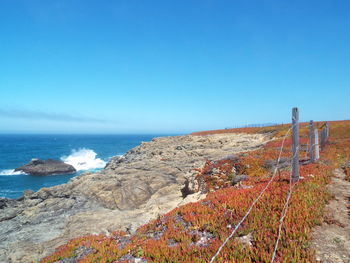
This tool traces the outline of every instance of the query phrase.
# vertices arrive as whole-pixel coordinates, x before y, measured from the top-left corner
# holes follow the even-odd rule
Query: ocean
[[[0,197],[13,198],[18,198],[22,196],[24,190],[30,189],[36,191],[43,187],[48,187],[68,182],[70,178],[78,175],[86,171],[97,171],[103,168],[111,157],[118,155],[122,155],[132,148],[143,142],[151,141],[155,137],[160,137],[166,135],[157,135],[152,135],[0,135]],[[49,159],[47,158],[59,159],[74,166],[78,172],[72,174],[68,174],[44,176],[33,176],[18,172],[14,172],[14,169],[28,163],[32,158]]]

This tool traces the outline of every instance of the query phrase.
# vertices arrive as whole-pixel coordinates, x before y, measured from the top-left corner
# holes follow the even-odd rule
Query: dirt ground
[[[344,180],[344,174],[341,169],[336,169],[331,183],[327,188],[334,197],[326,207],[325,222],[320,226],[314,228],[313,237],[314,238],[313,245],[316,251],[316,258],[317,262],[332,263],[350,263],[350,182]]]

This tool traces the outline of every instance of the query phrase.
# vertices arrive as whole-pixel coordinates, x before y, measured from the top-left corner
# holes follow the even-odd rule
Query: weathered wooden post
[[[311,120],[309,126],[309,136],[310,146],[309,150],[310,160],[313,164],[315,161],[315,144],[315,140],[314,125],[313,120]]]
[[[321,142],[320,140],[321,146],[321,151],[322,151],[325,144],[326,138],[326,134],[324,129],[322,129],[321,132]]]
[[[292,157],[292,181],[294,182],[299,180],[299,114],[298,107],[297,109],[296,107],[292,109]]]
[[[314,129],[314,142],[315,140],[314,149],[314,155],[315,161],[319,159],[320,158],[319,149],[319,142],[318,129]]]
[[[309,140],[306,145],[305,159],[308,159],[306,158],[310,157],[310,150],[309,145],[310,147],[309,142]]]
[[[321,150],[323,150],[325,146],[327,138],[327,133],[326,135],[327,131],[326,128],[323,128],[321,131],[321,138],[320,142],[321,146]]]

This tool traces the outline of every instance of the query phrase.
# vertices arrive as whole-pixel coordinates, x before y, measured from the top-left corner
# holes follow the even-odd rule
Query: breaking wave
[[[100,158],[96,158],[97,154],[92,150],[90,149],[83,148],[76,150],[74,149],[69,156],[62,156],[61,159],[64,162],[71,165],[78,171],[86,170],[90,170],[104,168],[106,164],[106,162]]]

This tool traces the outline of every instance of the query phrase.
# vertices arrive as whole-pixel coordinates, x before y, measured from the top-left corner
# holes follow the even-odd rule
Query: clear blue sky
[[[27,1],[3,0],[0,4],[0,132],[5,133],[17,132],[118,133],[186,132],[229,127],[251,123],[290,122],[291,107],[299,106],[301,120],[323,120],[350,119],[350,1],[320,0],[263,1],[205,0],[120,0],[116,1],[58,0]]]

